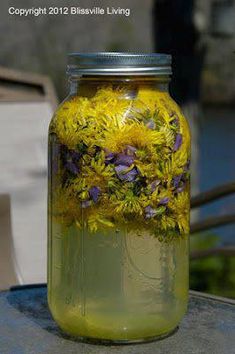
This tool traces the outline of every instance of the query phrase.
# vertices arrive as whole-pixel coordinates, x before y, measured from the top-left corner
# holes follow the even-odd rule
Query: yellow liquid
[[[173,240],[169,243],[164,243],[155,238],[148,235],[134,235],[119,231],[107,234],[97,233],[91,234],[74,226],[62,230],[60,226],[52,224],[49,239],[48,298],[50,309],[54,318],[63,331],[74,336],[117,341],[126,341],[145,340],[166,334],[175,328],[186,311],[188,292],[188,241],[186,237]]]

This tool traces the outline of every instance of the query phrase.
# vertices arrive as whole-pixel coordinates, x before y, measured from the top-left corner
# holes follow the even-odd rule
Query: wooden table
[[[195,292],[191,292],[188,312],[181,323],[178,330],[172,335],[165,339],[149,343],[133,345],[128,345],[108,346],[87,344],[75,341],[63,334],[52,319],[48,310],[46,296],[46,285],[21,287],[0,293],[0,354],[75,354],[124,354],[235,354],[235,302],[232,300],[215,297]]]

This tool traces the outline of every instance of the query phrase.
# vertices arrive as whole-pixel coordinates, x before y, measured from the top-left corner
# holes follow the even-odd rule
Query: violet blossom
[[[185,188],[185,184],[182,185],[182,186],[176,189],[177,193],[179,193],[183,192]]]
[[[154,215],[155,217],[157,213],[156,209],[152,208],[149,204],[149,206],[145,207],[145,215],[146,219],[149,219],[154,217]]]
[[[173,178],[173,186],[176,188],[178,188],[180,183],[183,176],[183,174],[180,174],[174,177]]]
[[[169,200],[170,200],[169,197],[165,197],[161,199],[160,200],[158,204],[160,207],[160,205],[164,206],[168,204]]]
[[[184,171],[187,172],[190,170],[190,160],[188,160],[184,167]]]
[[[182,174],[175,176],[173,179],[173,185],[175,189],[176,187],[176,192],[179,193],[181,193],[185,188],[185,183],[184,174]]]
[[[66,145],[61,145],[61,153],[63,164],[64,162],[65,169],[74,174],[78,174],[79,173],[79,169],[78,164],[82,155],[78,152],[77,151],[68,149]]]
[[[153,119],[151,119],[147,122],[146,127],[153,130],[156,128],[156,124]]]
[[[126,165],[119,165],[115,167],[115,171],[117,175],[120,180],[130,182],[134,181],[139,173],[136,167],[134,167],[130,170],[129,171]]]
[[[83,208],[83,209],[88,207],[91,206],[91,201],[89,200],[84,200],[86,201],[82,201],[81,204],[81,208]]]
[[[79,173],[79,169],[77,165],[72,161],[68,161],[67,163],[66,161],[65,167],[68,171],[74,174],[78,174]]]
[[[150,186],[151,188],[151,192],[154,192],[159,184],[160,184],[161,181],[158,179],[156,179],[156,180],[152,182]]]
[[[176,135],[175,142],[173,147],[173,151],[175,152],[179,149],[182,144],[182,134],[178,133]]]
[[[89,194],[92,199],[95,202],[93,203],[97,203],[99,196],[101,191],[99,187],[95,186],[91,187],[89,190]]]
[[[123,151],[125,152],[117,153],[111,152],[106,149],[105,152],[106,152],[105,159],[105,163],[108,164],[115,164],[116,166],[120,165],[131,166],[134,162],[136,148],[130,145],[127,145],[125,150]]]
[[[108,152],[105,157],[105,163],[108,164],[112,164],[114,162],[116,154],[111,152]]]
[[[175,118],[171,121],[171,124],[177,126],[175,127],[179,127],[179,120],[177,117]]]
[[[134,161],[134,157],[132,156],[121,153],[119,153],[119,155],[118,153],[114,162],[115,165],[119,165],[130,166],[132,165]]]
[[[126,153],[130,155],[134,155],[135,154],[137,150],[134,146],[128,145],[127,144],[125,151]]]

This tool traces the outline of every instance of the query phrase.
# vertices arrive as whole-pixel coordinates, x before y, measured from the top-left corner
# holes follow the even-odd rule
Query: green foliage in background
[[[233,298],[235,298],[235,257],[225,257],[217,255],[218,256],[212,256],[195,260],[191,260],[190,265],[190,288],[194,290],[210,293],[216,295]],[[216,235],[202,233],[204,234],[198,234],[191,237],[190,244],[191,251],[202,250],[212,247],[217,247],[219,244],[219,237]]]

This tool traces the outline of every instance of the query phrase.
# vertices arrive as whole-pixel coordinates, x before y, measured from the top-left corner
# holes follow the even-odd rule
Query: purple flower
[[[105,163],[108,164],[112,164],[114,162],[116,154],[111,152],[110,152],[106,154],[105,159]]]
[[[86,208],[90,206],[91,206],[91,201],[89,200],[84,200],[86,201],[82,201],[81,204],[81,208]]]
[[[95,187],[91,187],[89,190],[90,197],[91,197],[95,204],[96,203],[97,203],[100,193],[101,192],[99,187],[93,186]]]
[[[65,144],[61,144],[60,147],[62,153],[67,153],[68,149],[68,148]]]
[[[67,163],[66,161],[65,167],[68,171],[74,174],[78,174],[79,170],[78,166],[73,162],[72,161],[68,161]]]
[[[190,160],[188,160],[184,167],[184,171],[187,172],[189,171],[190,167]]]
[[[114,165],[118,165],[131,166],[133,164],[134,160],[133,156],[127,155],[122,153],[118,153],[114,163],[116,164]]]
[[[78,151],[68,149],[66,145],[61,145],[61,155],[63,163],[65,167],[65,169],[74,174],[75,174],[79,173],[79,169],[78,164],[81,157],[82,156],[81,153],[77,152]]]
[[[176,118],[172,120],[171,123],[172,124],[178,127],[179,127],[179,120],[180,119]]]
[[[137,149],[134,147],[130,145],[127,145],[125,151],[126,153],[130,155],[134,155],[136,153]]]
[[[152,208],[149,204],[149,206],[145,207],[145,215],[146,219],[149,219],[154,217],[157,213],[156,209]]]
[[[180,175],[175,176],[172,181],[173,181],[173,185],[175,189],[176,187],[176,192],[178,193],[182,192],[185,188],[185,176],[184,174],[180,174]]]
[[[182,144],[182,134],[178,133],[177,132],[175,142],[173,148],[173,150],[174,152],[178,150]]]
[[[68,156],[73,162],[77,162],[79,161],[81,157],[81,153],[78,152],[74,150],[70,150]]]
[[[95,153],[96,154],[101,151],[101,147],[97,145],[94,145]]]
[[[182,185],[182,186],[176,189],[177,193],[179,193],[183,192],[185,188],[185,184]]]
[[[151,188],[151,192],[154,192],[155,191],[157,186],[160,184],[160,180],[156,179],[156,180],[152,182],[150,186]]]
[[[169,200],[169,198],[167,197],[162,198],[159,202],[158,205],[163,205],[163,206],[168,204]]]
[[[151,129],[155,129],[156,128],[156,124],[155,123],[151,118],[146,125],[147,128]]]
[[[132,165],[134,161],[134,157],[136,150],[136,148],[130,145],[127,145],[125,150],[123,151],[125,152],[117,153],[111,152],[106,149],[105,150],[106,155],[105,156],[105,163],[108,164],[115,164],[116,166],[121,165],[130,166]]]
[[[178,188],[182,178],[183,174],[179,174],[181,175],[178,175],[174,177],[173,178],[173,186],[176,188]]]
[[[138,174],[138,171],[136,167],[134,167],[130,170],[129,171],[126,165],[119,165],[115,167],[115,169],[116,173],[119,179],[123,181],[131,182],[135,180]]]

